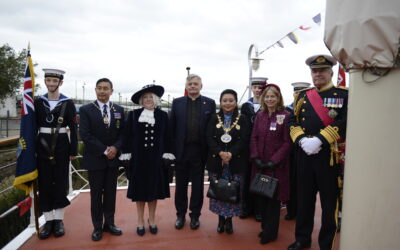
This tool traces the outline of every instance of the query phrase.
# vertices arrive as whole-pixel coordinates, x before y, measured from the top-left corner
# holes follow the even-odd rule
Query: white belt
[[[53,134],[55,133],[56,129],[57,128],[41,127],[40,126],[39,131],[40,133]],[[59,129],[59,133],[67,133],[67,131],[66,127],[62,127]]]

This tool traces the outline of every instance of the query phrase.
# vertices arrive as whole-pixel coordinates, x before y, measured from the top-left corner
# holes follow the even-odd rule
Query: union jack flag
[[[21,112],[20,135],[17,153],[17,164],[15,178],[13,185],[25,190],[27,194],[31,191],[33,182],[38,176],[35,153],[35,143],[37,131],[34,103],[34,92],[35,84],[33,66],[29,48],[28,46],[27,60],[25,70],[24,89],[22,99]]]

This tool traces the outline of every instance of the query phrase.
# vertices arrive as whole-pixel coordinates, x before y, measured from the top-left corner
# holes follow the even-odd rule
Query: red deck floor
[[[136,205],[126,198],[126,190],[118,190],[117,195],[117,202],[115,224],[123,230],[123,236],[115,236],[103,232],[103,239],[97,243],[91,240],[92,227],[90,215],[90,200],[89,193],[81,193],[66,210],[64,222],[67,234],[60,238],[51,237],[45,240],[40,240],[36,237],[30,238],[20,249],[39,249],[112,249],[227,249],[231,250],[242,249],[268,249],[273,250],[286,249],[294,240],[294,232],[295,222],[283,220],[286,210],[281,210],[281,221],[278,240],[262,246],[257,235],[260,231],[260,224],[252,218],[240,219],[236,217],[233,221],[234,233],[230,235],[216,233],[217,215],[211,213],[208,208],[210,199],[205,198],[200,221],[202,226],[197,230],[190,230],[188,215],[184,229],[178,230],[173,227],[176,218],[173,198],[159,201],[156,214],[156,218],[159,231],[157,235],[152,235],[147,230],[145,235],[141,237],[136,234]],[[319,249],[317,239],[320,226],[320,215],[321,211],[318,204],[316,210],[315,223],[313,236],[312,249]],[[339,233],[336,238],[335,249],[339,249]],[[171,187],[171,198],[174,194],[174,187]]]

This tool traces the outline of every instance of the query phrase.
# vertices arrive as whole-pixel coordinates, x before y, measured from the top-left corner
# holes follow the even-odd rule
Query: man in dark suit
[[[188,196],[187,192],[189,180],[192,182],[192,189],[189,206],[191,219],[190,226],[192,229],[196,229],[200,226],[199,217],[201,214],[201,209],[203,204],[204,178],[204,171],[207,154],[206,131],[207,124],[211,115],[215,113],[216,109],[215,101],[199,94],[202,87],[202,81],[199,75],[191,74],[187,76],[185,88],[188,95],[173,100],[170,118],[170,126],[172,134],[174,148],[174,152],[177,161],[176,168],[176,181],[175,204],[177,212],[177,219],[175,225],[176,229],[181,229],[184,225],[185,221],[185,217],[188,207]]]
[[[85,146],[82,164],[84,169],[87,169],[89,174],[89,182],[91,190],[91,215],[94,228],[92,235],[92,240],[97,241],[101,239],[103,231],[109,232],[114,235],[121,235],[122,231],[114,225],[114,219],[117,181],[118,168],[119,164],[118,157],[122,143],[124,120],[124,108],[109,101],[113,88],[112,82],[106,78],[102,78],[97,81],[95,90],[97,96],[97,100],[80,108],[80,134]]]

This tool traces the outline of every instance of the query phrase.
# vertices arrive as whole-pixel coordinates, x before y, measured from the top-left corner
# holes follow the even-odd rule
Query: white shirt
[[[51,111],[56,107],[59,102],[59,100],[48,100],[49,106],[50,111]]]
[[[98,100],[97,101],[97,102],[99,106],[102,117],[103,115],[103,111],[104,107],[102,106],[107,105],[107,113],[109,120],[110,121],[111,121],[110,106],[110,102],[108,101],[107,103],[103,103]],[[110,125],[109,123],[108,126]]]

